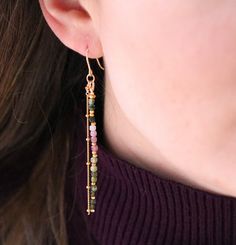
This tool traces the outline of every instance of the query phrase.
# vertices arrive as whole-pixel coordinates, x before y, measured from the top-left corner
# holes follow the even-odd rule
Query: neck
[[[228,188],[226,183],[216,185],[216,182],[209,181],[209,171],[206,165],[205,172],[197,174],[191,174],[191,162],[187,162],[188,169],[184,167],[186,163],[182,164],[176,164],[168,161],[161,153],[156,146],[141,133],[129,119],[129,115],[125,114],[118,101],[113,90],[109,77],[106,77],[105,86],[104,114],[103,129],[104,143],[107,149],[113,154],[119,158],[129,162],[137,167],[145,169],[161,177],[179,182],[199,189],[218,194],[225,194],[235,196],[235,190],[232,189],[234,183],[228,183]],[[218,179],[222,178],[222,172],[219,168],[218,171],[213,170],[217,173]]]
[[[170,163],[167,160],[154,146],[130,121],[128,115],[126,115],[120,106],[118,101],[112,88],[111,83],[108,77],[106,77],[105,88],[104,113],[104,123],[103,127],[104,139],[104,143],[106,147],[111,153],[115,155],[119,158],[125,160],[134,165],[152,172],[157,175],[161,177],[169,178],[181,181],[187,183],[187,179],[184,180],[184,177],[177,174],[177,169]]]

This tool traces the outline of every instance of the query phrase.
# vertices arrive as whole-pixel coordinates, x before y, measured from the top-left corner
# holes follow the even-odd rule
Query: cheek
[[[185,90],[185,91],[198,89],[203,90],[220,89],[235,86],[236,70],[236,17],[235,13],[236,9],[225,1],[225,5],[221,4],[218,8],[213,8],[213,3],[207,5],[207,3],[213,2],[208,0],[205,5],[201,5],[194,0],[190,0],[188,5],[180,12],[177,6],[181,4],[182,0],[174,0],[170,5],[169,1],[151,1],[148,3],[143,0],[138,1],[104,0],[102,7],[102,19],[101,23],[102,40],[105,57],[109,66],[110,73],[114,76],[119,76],[123,75],[124,79],[135,80],[134,86],[141,85],[148,80],[150,85],[155,85],[162,86],[162,80],[165,86],[175,86]],[[205,12],[200,8],[205,6]]]
[[[163,1],[130,1],[126,2],[113,0],[109,5],[109,0],[104,0],[109,7],[109,11],[104,8],[104,12],[102,41],[104,45],[105,62],[107,61],[108,70],[114,91],[123,110],[139,129],[147,135],[153,136],[153,132],[144,132],[149,126],[150,130],[153,126],[147,124],[151,123],[157,125],[157,135],[163,134],[164,139],[179,134],[183,140],[186,124],[188,124],[188,138],[195,132],[199,134],[199,127],[202,132],[202,140],[204,134],[216,135],[216,131],[220,130],[232,121],[232,117],[236,117],[236,101],[235,97],[236,81],[236,22],[235,7],[226,4],[214,9],[208,4],[208,11],[199,12],[192,8],[186,8],[180,13],[177,9],[177,4],[173,10]],[[212,125],[217,121],[218,125],[213,130]],[[140,117],[140,111],[145,116]],[[138,106],[139,110],[132,110]]]
[[[209,15],[200,16],[200,17],[179,18],[171,22],[165,21],[166,24],[164,28],[159,27],[158,36],[156,40],[160,49],[156,51],[156,57],[159,59],[162,66],[159,71],[163,74],[163,78],[173,81],[176,81],[176,85],[181,87],[181,92],[183,88],[194,90],[194,94],[203,90],[215,91],[224,88],[235,86],[236,70],[236,18],[232,10],[231,14],[225,12],[225,16],[216,12]],[[148,45],[155,49],[155,44],[153,43]]]

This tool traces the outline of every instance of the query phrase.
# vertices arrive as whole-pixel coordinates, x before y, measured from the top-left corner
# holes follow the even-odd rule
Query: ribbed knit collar
[[[75,191],[75,210],[73,214],[73,242],[70,244],[79,244],[78,240],[87,239],[82,237],[89,236],[96,240],[96,244],[107,245],[151,245],[155,244],[166,245],[175,245],[179,244],[188,245],[218,245],[236,245],[236,198],[224,195],[215,194],[185,185],[176,181],[162,178],[144,169],[138,167],[113,155],[98,139],[98,177],[96,199],[96,209],[95,213],[88,216],[86,212],[87,204],[86,180],[87,176],[86,155],[86,126],[83,112],[79,111],[76,117],[78,132],[76,136],[77,145],[74,164],[75,168],[73,187]],[[85,223],[86,229],[81,232],[81,227],[77,220],[83,217]],[[87,241],[80,244],[90,244]]]

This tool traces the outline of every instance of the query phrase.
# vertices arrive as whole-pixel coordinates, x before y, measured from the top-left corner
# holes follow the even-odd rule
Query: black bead
[[[91,122],[95,122],[95,117],[89,117],[89,121]]]

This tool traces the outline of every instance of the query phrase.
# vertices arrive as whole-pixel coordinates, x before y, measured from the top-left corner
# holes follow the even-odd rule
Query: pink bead
[[[90,131],[96,131],[96,126],[94,125],[90,125]]]
[[[93,145],[91,148],[93,152],[97,152],[98,150],[98,146],[97,145]]]
[[[92,137],[97,136],[97,132],[95,131],[91,131],[90,134]]]
[[[91,137],[91,142],[96,143],[97,141],[97,137]]]

